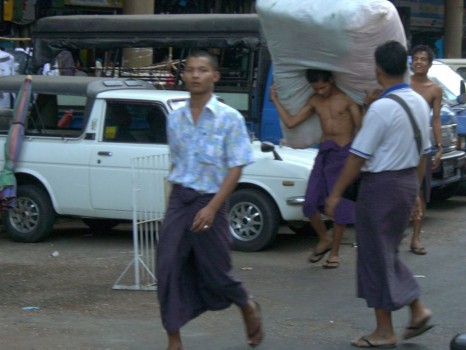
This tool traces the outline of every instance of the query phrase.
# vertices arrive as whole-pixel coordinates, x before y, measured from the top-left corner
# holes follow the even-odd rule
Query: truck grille
[[[442,135],[442,144],[444,148],[448,148],[453,147],[453,149],[456,145],[457,139],[457,125],[455,124],[451,124],[449,125],[443,125],[441,129]],[[431,127],[430,133],[432,145],[435,146],[436,144],[434,136]]]

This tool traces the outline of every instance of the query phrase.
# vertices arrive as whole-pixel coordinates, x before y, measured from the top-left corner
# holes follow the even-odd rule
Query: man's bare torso
[[[322,132],[321,142],[331,140],[341,146],[343,146],[349,143],[353,140],[357,126],[355,124],[350,112],[350,108],[358,108],[356,104],[345,94],[340,90],[336,88],[329,97],[323,97],[318,95],[314,95],[310,98],[309,102],[312,106],[317,114],[318,115]]]
[[[411,84],[412,89],[424,97],[431,109],[432,107],[433,109],[433,104],[435,99],[436,93],[436,88],[437,84],[428,78],[426,81],[420,82],[411,79]]]

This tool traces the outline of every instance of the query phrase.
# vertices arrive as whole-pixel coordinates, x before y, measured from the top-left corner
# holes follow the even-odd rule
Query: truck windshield
[[[463,83],[462,77],[447,65],[435,62],[432,66],[429,71],[429,78],[430,78],[441,86],[443,90],[444,96],[448,101],[449,104],[454,105],[458,104],[456,99],[461,93],[461,86]]]

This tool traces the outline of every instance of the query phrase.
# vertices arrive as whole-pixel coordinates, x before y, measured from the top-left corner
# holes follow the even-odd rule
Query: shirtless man
[[[325,200],[332,188],[342,169],[349,151],[350,145],[361,124],[362,117],[360,108],[355,102],[336,86],[331,71],[309,69],[306,73],[306,77],[315,92],[297,114],[293,116],[283,107],[278,98],[274,85],[271,89],[271,99],[275,104],[282,122],[289,128],[295,127],[309,118],[316,114],[319,120],[322,131],[321,143],[319,149],[319,153],[315,161],[313,169],[309,178],[303,209],[304,214],[310,218],[311,225],[319,237],[319,241],[314,251],[309,255],[308,262],[315,263],[320,261],[326,253],[331,251],[323,267],[329,269],[339,267],[339,249],[346,224],[354,224],[354,202],[343,198],[336,210],[333,229],[333,240],[328,237],[326,227],[321,218],[324,208]]]
[[[432,64],[434,58],[434,54],[430,47],[423,45],[417,45],[412,50],[412,68],[414,73],[411,77],[410,82],[411,87],[425,99],[433,112],[432,121],[432,126],[435,143],[437,150],[433,164],[427,156],[426,170],[421,190],[423,190],[419,197],[422,212],[425,212],[425,207],[430,197],[430,186],[432,170],[439,166],[442,153],[442,141],[441,130],[440,111],[442,99],[442,89],[438,84],[428,78],[427,74]],[[421,245],[420,236],[423,219],[423,215],[412,218],[412,223],[413,231],[410,248],[411,252],[418,255],[425,255],[428,251]]]

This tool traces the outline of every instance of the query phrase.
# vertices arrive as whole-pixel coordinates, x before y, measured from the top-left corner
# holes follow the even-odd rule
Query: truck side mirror
[[[276,151],[275,149],[275,145],[272,143],[267,141],[263,141],[262,143],[261,141],[261,151],[265,153],[270,152],[272,152],[275,160],[279,160],[281,161],[283,160],[280,156]]]
[[[456,101],[460,104],[465,104],[466,102],[466,93],[463,92],[463,93],[456,98]]]

